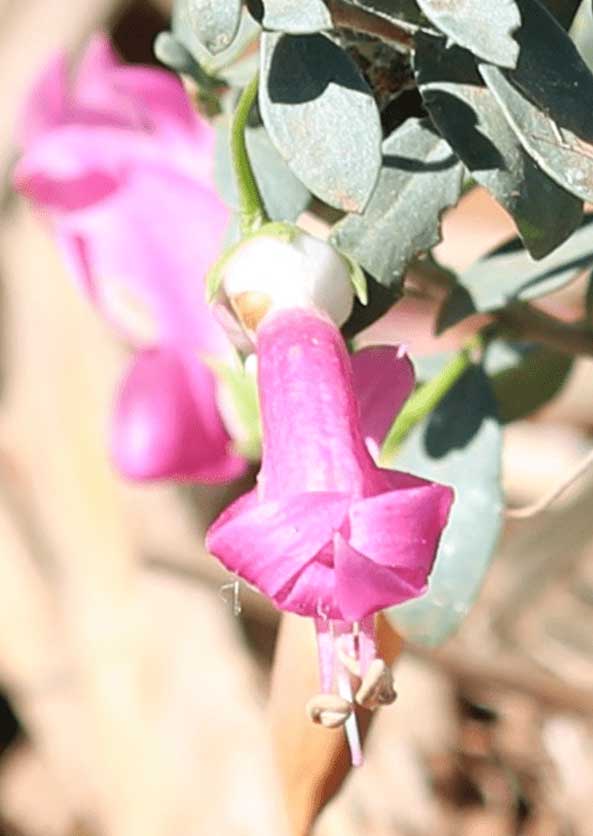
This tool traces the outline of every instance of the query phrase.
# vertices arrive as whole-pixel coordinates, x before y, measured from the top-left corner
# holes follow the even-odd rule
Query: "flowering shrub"
[[[45,71],[25,115],[15,183],[47,217],[84,293],[136,348],[135,358],[115,401],[112,447],[118,467],[129,477],[224,481],[244,472],[245,460],[236,452],[242,432],[261,442],[261,467],[256,486],[224,511],[209,529],[207,547],[234,574],[265,594],[277,608],[314,619],[319,640],[322,696],[313,698],[309,715],[325,726],[346,726],[354,762],[361,762],[354,703],[372,708],[394,699],[390,671],[376,656],[375,615],[383,610],[402,635],[430,644],[442,642],[460,623],[477,595],[500,531],[504,505],[500,478],[501,424],[535,411],[563,385],[573,354],[592,352],[589,322],[567,324],[531,306],[531,301],[562,287],[593,263],[593,226],[583,214],[583,202],[593,200],[593,124],[581,102],[593,96],[593,77],[566,32],[572,14],[554,16],[540,0],[509,0],[502,4],[396,0],[392,3],[312,0],[300,3],[177,0],[170,33],[162,33],[155,47],[160,58],[197,85],[197,104],[217,121],[218,149],[210,125],[195,113],[180,84],[163,71],[120,66],[103,37],[93,40],[70,85],[63,57]],[[426,287],[442,299],[434,324],[438,332],[481,313],[475,333],[459,351],[417,365],[416,374],[403,347],[378,346],[348,353],[349,341],[395,305],[401,296]],[[517,238],[456,276],[434,257],[442,213],[478,184],[488,190],[516,222]],[[292,223],[311,196],[314,216],[332,226],[324,243]],[[232,440],[219,409],[223,381],[235,414]],[[222,253],[222,235],[230,220],[233,247]],[[257,364],[257,393],[247,368],[251,354]],[[419,289],[406,277],[411,266],[421,280]],[[208,297],[218,320],[206,304],[203,280],[208,271]],[[583,307],[590,316],[591,288]]]

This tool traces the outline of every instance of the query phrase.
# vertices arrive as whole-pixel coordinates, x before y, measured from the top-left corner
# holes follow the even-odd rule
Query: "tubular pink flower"
[[[212,129],[195,114],[179,81],[170,73],[156,69],[124,66],[118,61],[104,35],[91,40],[71,83],[65,57],[60,54],[47,68],[30,95],[20,134],[24,152],[14,171],[14,184],[48,219],[79,286],[101,314],[139,351],[119,389],[112,426],[112,448],[115,462],[124,475],[134,479],[179,478],[213,482],[229,480],[244,471],[245,461],[233,452],[232,442],[216,407],[216,381],[200,357],[228,358],[231,347],[204,300],[203,278],[219,253],[229,214],[215,192],[211,174],[214,139]]]
[[[451,488],[410,475],[376,467],[368,447],[377,446],[414,385],[413,371],[407,356],[396,347],[368,348],[356,354],[351,362],[339,331],[325,316],[311,309],[280,310],[265,317],[257,332],[258,382],[263,429],[263,457],[257,487],[228,508],[209,529],[206,546],[228,568],[267,595],[279,609],[314,618],[319,638],[322,684],[326,692],[339,685],[340,668],[335,639],[340,636],[341,649],[358,657],[363,675],[374,655],[373,615],[384,608],[418,596],[424,593],[441,534],[446,523],[453,496]]]

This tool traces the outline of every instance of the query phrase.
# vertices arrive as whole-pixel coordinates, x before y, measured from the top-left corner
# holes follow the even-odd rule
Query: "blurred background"
[[[0,0],[0,315],[0,836],[260,836],[284,834],[265,706],[278,616],[261,597],[245,592],[240,617],[234,616],[225,573],[203,552],[203,534],[210,520],[243,486],[228,489],[124,484],[113,471],[106,454],[106,429],[113,390],[125,361],[125,351],[76,291],[43,224],[9,188],[15,126],[31,82],[57,47],[76,53],[96,29],[108,30],[125,60],[151,63],[153,37],[168,25],[168,0]],[[481,598],[457,637],[435,652],[407,647],[395,671],[399,702],[378,716],[370,734],[366,767],[351,775],[342,793],[325,809],[314,831],[319,836],[561,836],[593,834],[593,475],[584,477],[545,513],[532,519],[509,521]],[[529,504],[556,485],[591,448],[593,424],[593,359],[577,359],[559,396],[527,421],[515,422],[505,430],[504,483],[509,505]],[[513,233],[502,210],[477,189],[445,218],[441,259],[460,268]],[[436,301],[429,298],[403,302],[367,335],[368,340],[406,341],[419,355],[452,346],[460,334],[435,342],[430,332]],[[582,314],[583,282],[577,281],[545,301],[555,314],[571,320]]]

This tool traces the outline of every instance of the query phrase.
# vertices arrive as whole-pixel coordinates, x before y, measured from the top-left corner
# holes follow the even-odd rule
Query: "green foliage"
[[[543,346],[519,344],[503,344],[497,341],[488,348],[485,360],[486,370],[496,370],[490,379],[498,405],[499,418],[504,422],[511,422],[527,416],[543,406],[561,390],[573,365],[573,358],[567,355]]]
[[[498,0],[494,3],[489,0],[418,0],[418,5],[430,21],[452,42],[471,51],[478,57],[503,67],[514,67],[518,59],[519,46],[512,36],[521,24],[521,16],[514,0]]]
[[[575,278],[581,270],[593,263],[593,218],[588,216],[577,232],[559,248],[542,260],[533,263],[526,251],[522,248],[518,239],[514,239],[473,264],[469,269],[459,276],[458,281],[446,300],[439,315],[438,330],[442,331],[475,313],[496,310],[518,301],[527,301],[557,290]]]
[[[477,182],[484,186],[513,217],[526,247],[534,258],[540,258],[552,251],[571,235],[580,222],[582,214],[582,202],[559,186],[543,172],[524,149],[496,99],[480,78],[475,60],[469,51],[454,47],[447,47],[443,39],[420,33],[416,38],[416,77],[423,100],[434,122],[461,158]]]
[[[480,65],[480,73],[502,108],[523,146],[543,170],[561,186],[583,200],[593,200],[593,108],[587,104],[593,102],[593,76],[566,33],[550,14],[535,0],[518,0],[523,22],[516,35],[520,48],[520,58],[515,69],[506,74],[491,65]]]
[[[241,0],[226,0],[214,3],[209,0],[186,0],[183,4],[186,20],[194,35],[205,48],[212,54],[217,54],[228,48],[234,40],[238,30],[241,16],[242,6]]]
[[[332,28],[332,20],[328,9],[323,0],[278,0],[262,0],[263,15],[260,21],[264,29],[295,34],[306,34],[326,30]]]
[[[323,35],[281,35],[266,33],[262,36],[262,63],[260,93],[260,105],[263,121],[272,140],[292,170],[312,193],[332,206],[348,211],[361,212],[370,198],[381,167],[381,128],[378,111],[372,93],[353,60],[335,44]]]
[[[486,375],[480,367],[472,367],[458,381],[432,415],[415,429],[399,452],[392,466],[453,486],[455,499],[448,524],[443,535],[430,579],[428,592],[420,598],[392,608],[388,614],[394,626],[412,641],[433,646],[441,643],[456,630],[476,598],[492,557],[501,527],[503,500],[500,483],[500,464],[502,436],[496,412],[496,403]]]
[[[250,16],[244,13],[239,19],[238,28],[232,40],[226,48],[214,54],[207,49],[193,24],[189,0],[174,0],[170,35],[191,57],[200,69],[198,78],[191,65],[176,66],[176,55],[170,43],[166,46],[164,55],[158,55],[159,59],[175,70],[193,75],[201,87],[205,83],[204,78],[209,76],[222,79],[231,84],[245,85],[247,79],[251,78],[254,70],[253,59],[244,56],[244,52],[259,34],[259,28]],[[220,0],[220,6],[224,7],[226,0]],[[242,68],[247,65],[247,72]],[[229,1],[234,5],[234,0]]]
[[[461,193],[463,168],[450,146],[433,130],[427,120],[409,119],[383,143],[383,162],[377,186],[369,203],[362,215],[350,215],[335,226],[331,238],[337,247],[351,255],[381,285],[398,289],[411,258],[435,245],[440,239],[440,215],[444,209],[456,203]]]
[[[267,213],[272,220],[295,220],[306,207],[310,199],[310,193],[291,171],[270,140],[264,126],[247,128],[246,135],[247,149],[257,185],[260,191]],[[234,210],[238,210],[238,196],[231,161],[228,118],[223,117],[217,121],[217,131],[215,161],[215,180],[221,195],[228,206]]]

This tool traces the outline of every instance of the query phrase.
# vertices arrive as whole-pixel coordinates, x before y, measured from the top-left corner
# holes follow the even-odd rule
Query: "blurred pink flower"
[[[231,350],[227,339],[206,305],[203,278],[219,253],[228,215],[212,185],[213,131],[193,110],[180,82],[167,71],[120,64],[104,35],[94,36],[70,81],[66,58],[60,54],[48,66],[31,93],[22,124],[21,143],[24,152],[15,169],[14,182],[50,222],[79,286],[100,312],[135,346],[137,353],[120,388],[113,416],[112,449],[116,464],[125,476],[138,479],[181,478],[207,482],[225,481],[242,473],[245,461],[234,453],[216,404],[216,379],[200,358],[206,355],[224,359]]]
[[[257,487],[230,506],[209,529],[206,546],[228,568],[267,595],[279,609],[315,618],[319,641],[323,690],[332,690],[336,673],[335,636],[348,634],[363,675],[374,655],[374,614],[384,608],[423,594],[453,497],[452,489],[400,472],[378,468],[369,453],[379,445],[414,384],[413,370],[405,353],[396,347],[365,348],[350,359],[338,329],[323,315],[311,309],[291,309],[267,315],[257,330],[258,382],[263,428],[263,457]]]

